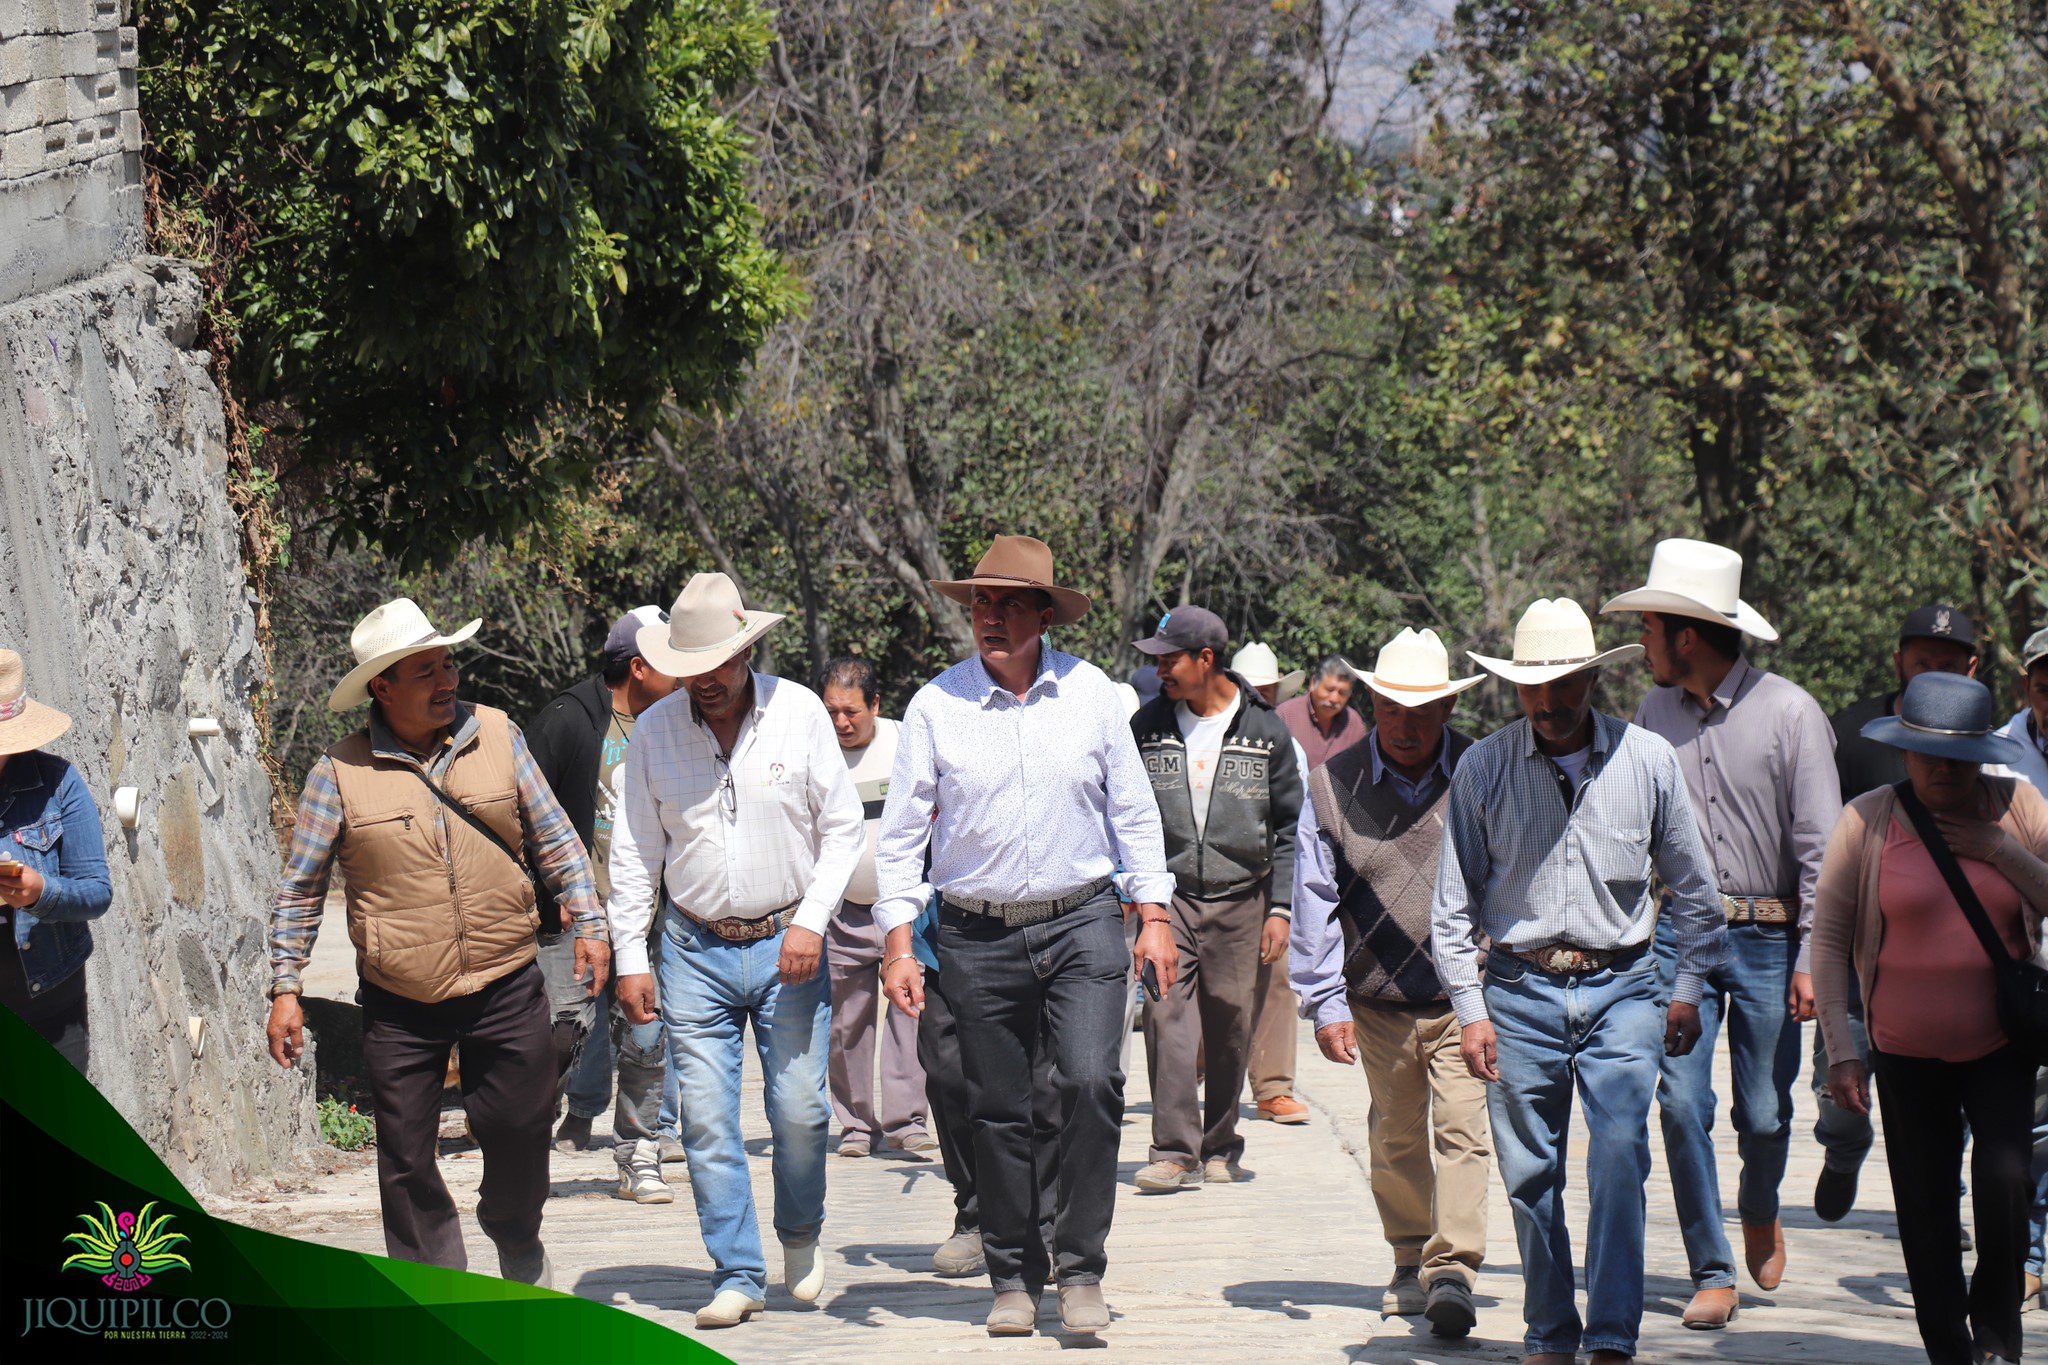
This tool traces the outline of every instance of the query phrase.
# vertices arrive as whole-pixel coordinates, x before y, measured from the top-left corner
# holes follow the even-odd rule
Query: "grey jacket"
[[[1304,791],[1290,733],[1269,704],[1240,677],[1230,673],[1242,700],[1224,739],[1203,832],[1198,837],[1187,779],[1186,750],[1175,715],[1176,702],[1162,694],[1132,716],[1132,730],[1159,808],[1169,866],[1181,895],[1209,900],[1241,895],[1270,878],[1270,906],[1285,910],[1292,898],[1295,828]]]

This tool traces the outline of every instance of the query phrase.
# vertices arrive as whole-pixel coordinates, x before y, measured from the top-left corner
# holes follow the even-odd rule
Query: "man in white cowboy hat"
[[[69,762],[44,750],[70,727],[70,716],[29,696],[21,654],[0,648],[0,1000],[84,1074],[90,1065],[85,966],[93,945],[88,923],[109,909],[112,892],[104,856],[101,816],[83,779]]]
[[[1533,602],[1515,629],[1513,659],[1469,657],[1515,686],[1524,716],[1471,747],[1454,773],[1432,911],[1435,962],[1462,1027],[1461,1049],[1472,1072],[1488,1082],[1492,1136],[1514,1218],[1525,1278],[1525,1365],[1567,1365],[1584,1348],[1593,1365],[1620,1365],[1634,1357],[1643,1308],[1645,1195],[1650,1166],[1647,1119],[1663,1056],[1687,1053],[1700,1035],[1698,999],[1724,948],[1724,916],[1675,752],[1664,738],[1593,709],[1591,695],[1601,667],[1640,654],[1639,644],[1599,651],[1586,613],[1563,598]],[[1581,1318],[1562,1205],[1571,1103],[1575,1089],[1588,1116],[1588,1301]],[[1669,888],[1679,956],[1675,978],[1661,977],[1651,945],[1659,907],[1650,893],[1653,874]]]
[[[450,647],[472,638],[481,620],[442,636],[413,601],[400,597],[369,612],[351,634],[355,665],[328,698],[335,713],[372,702],[365,726],[328,748],[307,777],[271,916],[270,1054],[283,1066],[295,1065],[304,1048],[299,978],[317,935],[331,869],[343,869],[349,934],[357,950],[365,1061],[376,1119],[380,1191],[388,1255],[463,1269],[467,1267],[455,1205],[438,1171],[439,1106],[451,1047],[460,1045],[465,1110],[485,1163],[478,1222],[497,1246],[503,1277],[548,1285],[552,1273],[538,1234],[546,1196],[555,1066],[549,1001],[535,955],[539,917],[529,863],[547,883],[575,928],[575,969],[595,997],[610,966],[605,926],[583,845],[537,767],[518,727],[499,710],[462,703]]]
[[[1149,1163],[1134,1176],[1136,1187],[1154,1192],[1238,1181],[1244,1142],[1236,1124],[1261,984],[1285,956],[1301,778],[1290,734],[1249,682],[1219,665],[1228,633],[1222,618],[1198,606],[1182,605],[1163,616],[1152,636],[1133,645],[1158,666],[1163,695],[1137,712],[1131,726],[1158,804],[1169,868],[1177,882],[1169,916],[1182,967],[1175,985],[1145,1011],[1146,1050],[1153,1105],[1153,1138]]]
[[[1380,653],[1373,671],[1354,670],[1370,691],[1374,728],[1364,743],[1342,752],[1311,773],[1299,818],[1290,956],[1292,985],[1325,1059],[1345,1065],[1362,1062],[1372,1097],[1368,1128],[1372,1187],[1383,1234],[1394,1251],[1395,1274],[1381,1301],[1385,1314],[1425,1314],[1438,1335],[1462,1338],[1476,1322],[1471,1289],[1484,1254],[1491,1153],[1484,1086],[1463,1063],[1459,1022],[1432,960],[1431,909],[1451,780],[1472,739],[1447,727],[1458,695],[1485,676],[1450,679],[1448,653],[1434,631],[1403,629]]]
[[[1150,963],[1162,991],[1172,987],[1178,968],[1166,904],[1173,894],[1153,793],[1115,686],[1101,670],[1044,642],[1045,631],[1081,618],[1090,600],[1056,581],[1051,550],[1033,537],[999,536],[966,580],[934,583],[936,591],[968,606],[979,652],[921,688],[906,711],[877,847],[877,919],[888,935],[883,977],[892,1005],[920,1013],[923,974],[912,949],[913,924],[935,889],[941,898],[937,952],[941,981],[954,1012],[975,1132],[977,1193],[985,1256],[995,1295],[986,1325],[991,1335],[1030,1335],[1044,1285],[1056,1282],[1062,1323],[1069,1332],[1092,1335],[1110,1324],[1101,1286],[1114,1203],[1124,1078],[1119,1059],[1130,971]],[[1039,1239],[1039,1182],[1033,1161],[1033,1070],[1045,1047],[1052,1051],[1059,1092],[1058,1192],[1052,1254]],[[1132,904],[1142,926],[1127,951],[1119,898]]]
[[[764,1077],[764,1101],[773,1138],[774,1227],[783,1249],[783,1283],[795,1299],[813,1302],[822,1291],[825,1269],[818,1241],[824,1218],[829,1010],[824,937],[864,849],[862,808],[822,700],[802,684],[752,670],[753,645],[782,615],[745,609],[738,588],[722,573],[699,573],[684,587],[665,624],[642,627],[637,642],[650,665],[685,685],[640,716],[624,771],[620,818],[613,828],[607,912],[618,949],[618,997],[633,1023],[663,1019],[680,1090],[683,1144],[704,1242],[713,1262],[713,1299],[695,1315],[698,1328],[728,1328],[763,1310],[766,1268],[738,1115],[744,1032],[751,1026]]]
[[[1737,1313],[1735,1266],[1725,1231],[1712,1132],[1715,1036],[1727,1022],[1733,1092],[1732,1119],[1742,1163],[1737,1200],[1749,1273],[1760,1289],[1775,1290],[1783,1277],[1785,1247],[1778,1199],[1791,1133],[1792,1091],[1800,1067],[1800,1024],[1814,1015],[1807,942],[1821,862],[1841,805],[1832,728],[1818,703],[1794,682],[1752,666],[1744,654],[1743,637],[1771,643],[1778,633],[1740,597],[1741,557],[1733,550],[1693,539],[1666,539],[1654,548],[1647,584],[1607,602],[1602,613],[1640,612],[1645,659],[1655,684],[1636,711],[1635,722],[1674,745],[1727,919],[1726,956],[1707,977],[1701,1002],[1702,1046],[1664,1062],[1658,1097],[1667,1161],[1695,1292],[1682,1318],[1688,1328],[1723,1328]],[[1675,974],[1679,960],[1676,922],[1668,918],[1658,926],[1657,951],[1663,971]]]
[[[1300,692],[1306,679],[1305,670],[1297,669],[1283,675],[1279,669],[1277,657],[1271,646],[1263,642],[1252,641],[1241,646],[1233,655],[1229,664],[1230,671],[1242,678],[1270,705],[1277,706],[1287,701]]]

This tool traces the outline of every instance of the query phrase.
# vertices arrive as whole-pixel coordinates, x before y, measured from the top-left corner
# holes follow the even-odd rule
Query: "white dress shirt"
[[[865,846],[861,805],[826,710],[816,694],[791,680],[753,673],[753,706],[744,718],[728,763],[720,761],[720,746],[683,688],[641,713],[625,763],[620,815],[613,832],[610,860],[611,892],[606,909],[612,929],[618,976],[648,972],[648,931],[659,885],[678,905],[704,920],[757,918],[800,902],[793,924],[823,934]]]
[[[1022,700],[993,680],[977,656],[957,664],[919,690],[904,716],[876,849],[879,894],[873,913],[883,931],[914,922],[934,887],[942,894],[1003,902],[1056,899],[1113,874],[1123,900],[1166,904],[1174,892],[1153,792],[1115,685],[1099,668],[1043,645],[1039,672]],[[929,880],[924,872],[926,848],[932,853]]]

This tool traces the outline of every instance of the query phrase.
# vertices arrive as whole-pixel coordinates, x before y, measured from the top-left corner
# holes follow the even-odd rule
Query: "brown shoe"
[[[1700,1289],[1696,1292],[1681,1316],[1682,1325],[1690,1329],[1708,1331],[1724,1329],[1738,1314],[1739,1302],[1737,1291],[1733,1287]]]
[[[1257,1117],[1283,1124],[1306,1124],[1311,1114],[1305,1104],[1291,1096],[1279,1096],[1257,1103]]]
[[[1775,1290],[1781,1282],[1786,1262],[1786,1250],[1781,1221],[1775,1220],[1767,1225],[1743,1224],[1747,1268],[1758,1287],[1767,1291]]]

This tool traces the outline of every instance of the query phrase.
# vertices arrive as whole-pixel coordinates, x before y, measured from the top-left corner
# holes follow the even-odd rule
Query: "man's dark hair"
[[[631,647],[621,650],[609,650],[601,652],[601,673],[606,686],[617,687],[629,677],[631,663],[636,659],[643,657],[637,648]]]
[[[1357,678],[1344,659],[1339,656],[1331,655],[1320,661],[1310,682],[1314,685],[1327,679],[1336,678],[1345,681],[1356,691]]]
[[[868,660],[852,656],[842,656],[829,661],[821,672],[819,693],[831,688],[857,689],[866,705],[873,707],[879,699],[878,682],[874,668]]]
[[[1694,630],[1709,649],[1725,660],[1733,661],[1742,655],[1742,632],[1734,626],[1698,618],[1659,613],[1658,618],[1667,645],[1674,643],[1678,631],[1687,629]]]

